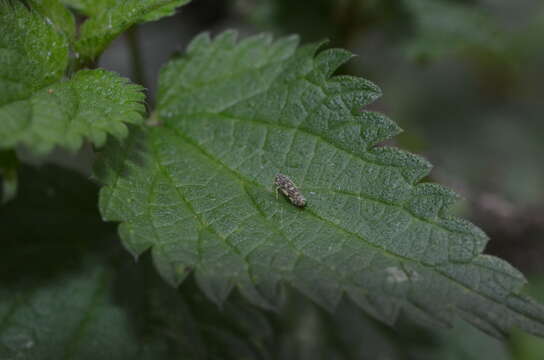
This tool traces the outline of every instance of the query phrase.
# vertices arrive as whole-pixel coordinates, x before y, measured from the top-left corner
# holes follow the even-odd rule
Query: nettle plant
[[[71,10],[56,0],[0,1],[0,139],[5,199],[1,213],[0,358],[5,359],[319,358],[362,358],[385,351],[390,358],[406,358],[397,319],[437,332],[461,319],[497,338],[516,327],[537,335],[544,335],[544,307],[520,292],[525,280],[521,273],[499,258],[482,254],[488,237],[475,226],[448,213],[457,195],[442,186],[420,181],[431,171],[428,161],[396,148],[377,145],[401,132],[398,126],[382,114],[362,109],[380,96],[379,88],[363,78],[333,74],[353,54],[343,49],[325,49],[322,43],[301,46],[296,36],[277,39],[262,34],[238,40],[234,31],[196,36],[182,55],[166,64],[160,72],[156,107],[146,114],[143,88],[105,69],[92,68],[99,56],[112,40],[133,25],[170,15],[187,0],[64,0]],[[16,147],[41,157],[56,147],[77,151],[87,141],[98,151],[92,180],[57,166],[29,167],[16,162]],[[273,186],[276,174],[286,174],[306,199],[305,207],[295,206]],[[72,9],[85,18],[77,31]],[[467,326],[465,335],[476,331]]]

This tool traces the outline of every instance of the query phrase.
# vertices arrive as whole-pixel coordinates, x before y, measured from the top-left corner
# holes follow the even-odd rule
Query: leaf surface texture
[[[200,286],[213,301],[222,303],[235,287],[256,305],[275,307],[281,283],[288,283],[328,309],[334,309],[344,293],[369,313],[384,322],[393,324],[401,310],[421,324],[448,325],[456,314],[496,337],[514,325],[537,334],[544,333],[542,306],[519,293],[525,281],[520,273],[504,261],[481,253],[488,239],[476,226],[448,214],[448,207],[457,199],[454,193],[439,185],[419,182],[429,173],[430,165],[421,158],[395,148],[375,146],[400,132],[397,125],[380,113],[361,110],[381,95],[379,88],[364,79],[348,76],[332,76],[333,72],[353,55],[341,49],[318,50],[319,44],[299,47],[295,36],[274,41],[264,34],[237,41],[235,32],[225,32],[213,39],[205,34],[194,39],[184,56],[169,63],[161,72],[157,113],[162,126],[134,131],[125,142],[111,142],[95,172],[104,185],[99,198],[103,218],[121,222],[120,233],[125,246],[135,257],[150,248],[158,271],[172,284],[178,284],[193,270]],[[290,176],[307,199],[307,207],[299,210],[283,197],[277,199],[272,184],[277,172]]]
[[[10,148],[23,143],[37,153],[46,153],[56,146],[61,146],[76,151],[81,145],[84,139],[88,139],[98,146],[104,144],[108,133],[121,138],[127,135],[126,123],[138,124],[142,122],[144,109],[142,88],[113,73],[100,69],[78,71],[68,78],[64,76],[68,63],[69,39],[65,32],[58,29],[51,19],[37,10],[28,10],[20,3],[0,2],[0,24],[3,30],[0,36],[0,148]],[[52,12],[53,8],[46,8]]]

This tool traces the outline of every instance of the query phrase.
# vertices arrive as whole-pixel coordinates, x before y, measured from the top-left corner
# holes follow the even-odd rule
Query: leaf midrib
[[[468,286],[444,272],[439,270],[433,265],[418,261],[392,252],[368,241],[358,234],[349,231],[328,220],[321,217],[306,207],[305,211],[320,220],[329,224],[333,227],[347,234],[358,238],[368,246],[372,247],[381,252],[386,256],[394,258],[398,260],[402,263],[414,263],[431,270],[444,277],[456,285],[469,292],[471,292],[492,302],[505,307],[513,312],[522,314],[528,318],[542,324],[542,319],[537,318],[531,314],[523,312],[518,309],[513,309],[509,304],[505,304],[487,294],[481,292]],[[266,190],[265,186],[247,179],[231,169],[220,161],[209,154],[197,144],[196,144],[186,135],[178,129],[168,128],[172,130],[187,143],[192,146],[212,161],[224,168],[236,178],[240,182],[241,186],[245,186],[244,182]],[[320,260],[314,260],[321,264]],[[195,213],[196,217],[201,214]],[[343,275],[338,277],[344,279]],[[360,284],[356,285],[361,288]],[[472,265],[478,266],[476,263]],[[332,268],[331,271],[336,272]],[[326,269],[329,267],[325,265]]]
[[[227,170],[227,172],[234,176],[241,185],[244,186],[247,184],[251,184],[266,191],[269,190],[261,184],[245,177],[232,169],[210,154],[199,145],[193,141],[190,137],[186,135],[180,130],[176,128],[172,128],[168,127],[167,129],[174,131],[184,142],[192,146],[206,157],[223,168]],[[397,254],[379,246],[379,245],[372,243],[365,239],[359,234],[353,233],[322,217],[309,209],[311,208],[305,208],[304,211],[310,214],[319,220],[327,223],[349,235],[359,238],[366,244],[384,252],[384,254],[398,259],[416,263],[423,266],[434,267],[433,265],[422,262]],[[201,215],[195,212],[195,215]]]
[[[202,219],[201,214],[197,212],[192,205],[179,190],[168,171],[162,166],[158,155],[154,149],[152,149],[154,159],[155,159],[161,173],[171,184],[180,198],[187,206],[197,219],[201,227],[207,229],[212,232],[217,236],[243,260],[250,277],[253,281],[252,268],[251,264],[248,260],[248,257],[251,253],[246,254],[246,256],[242,256],[241,252],[228,240],[228,236],[226,237],[217,232],[213,227],[207,226]],[[275,231],[285,239],[297,256],[297,262],[301,257],[306,257],[310,258],[337,275],[337,278],[344,280],[350,280],[343,275],[338,273],[335,269],[322,262],[318,259],[313,258],[303,253],[293,245],[292,241],[280,230],[270,224],[262,210],[256,204],[252,196],[248,193],[243,178],[236,176],[237,180],[248,196],[253,204],[257,214],[259,214],[271,229]],[[185,141],[190,145],[213,161],[216,160],[198,146],[189,141]],[[201,237],[199,233],[198,240],[198,248],[201,248]],[[234,174],[237,174],[225,166],[221,166]],[[245,181],[246,183],[257,184],[249,181]],[[362,289],[367,294],[369,290]],[[361,288],[362,288],[360,284],[354,284]],[[199,252],[199,257],[201,260],[201,255]],[[218,160],[217,163],[221,164]]]
[[[237,117],[223,113],[195,113],[188,116],[183,116],[180,118],[187,119],[202,117],[206,117],[232,121],[241,121],[269,127],[289,130],[306,134],[316,138],[330,145],[339,150],[343,151],[354,159],[365,163],[383,167],[389,167],[391,166],[364,158],[353,152],[337,145],[322,136],[304,128],[286,125],[287,124],[276,124],[260,120]],[[326,191],[355,196],[363,198],[367,200],[372,201],[388,206],[394,207],[405,212],[411,216],[423,222],[439,228],[447,232],[453,232],[465,235],[468,234],[460,230],[450,229],[438,222],[415,214],[400,204],[386,201],[376,198],[364,193],[354,193],[346,191],[334,189],[326,189]],[[261,184],[247,179],[245,180],[261,187]],[[171,126],[166,126],[167,128],[182,131]],[[303,184],[305,179],[303,178],[300,183]],[[413,189],[414,185],[408,184]],[[223,164],[222,166],[228,167]]]
[[[91,41],[102,38],[107,39],[106,44],[92,46],[99,49],[107,47],[110,41],[118,35],[115,35],[122,32],[132,25],[140,22],[142,17],[146,15],[146,13],[151,12],[174,1],[175,0],[166,0],[148,5],[138,10],[137,14],[135,14],[127,19],[125,18],[119,23],[118,27],[107,28],[99,32],[96,32],[92,35],[88,35],[82,38],[78,38],[76,42],[76,46],[82,43],[87,44]],[[106,9],[106,13],[109,12],[114,11],[123,6],[123,4],[119,4],[115,9]],[[98,13],[92,16],[92,18],[96,18],[103,15],[105,13]],[[93,51],[92,55],[96,56]]]

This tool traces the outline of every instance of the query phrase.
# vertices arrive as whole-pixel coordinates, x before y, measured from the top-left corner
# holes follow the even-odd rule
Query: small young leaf
[[[55,146],[62,146],[76,151],[81,146],[83,139],[87,138],[99,147],[104,143],[108,133],[120,138],[126,136],[128,132],[125,123],[141,123],[143,110],[141,87],[133,84],[113,73],[102,70],[82,70],[74,75],[70,80],[56,83],[33,94],[30,98],[9,104],[0,109],[0,147],[9,147],[19,143],[25,144],[39,154],[48,152]]]
[[[74,40],[76,29],[74,15],[58,0],[28,0],[32,10],[35,10],[42,14],[46,19],[46,21],[52,23],[59,31],[63,32],[70,41]]]
[[[80,32],[80,36],[75,45],[76,51],[82,62],[89,61],[96,58],[102,53],[112,40],[131,26],[135,24],[156,20],[162,17],[172,15],[177,7],[187,4],[191,0],[125,0],[121,1],[111,0],[104,0],[99,2],[77,1],[73,1],[74,7],[91,16],[81,27]],[[65,3],[71,4],[72,1],[65,1]]]
[[[13,102],[26,99],[34,92],[60,79],[63,74],[68,62],[68,43],[66,37],[55,29],[51,24],[47,23],[40,13],[26,9],[20,2],[9,2],[2,0],[0,4],[0,55],[0,108]]]
[[[387,324],[395,321],[401,309],[422,324],[450,325],[455,314],[497,337],[514,325],[544,336],[544,307],[519,293],[526,280],[517,270],[498,258],[481,254],[488,237],[473,225],[447,213],[457,196],[444,187],[419,181],[429,173],[430,166],[425,160],[397,149],[375,146],[401,130],[384,115],[360,109],[380,96],[380,89],[364,79],[348,76],[331,76],[335,69],[353,55],[337,48],[316,53],[320,45],[297,46],[297,38],[291,37],[274,41],[268,36],[253,36],[237,43],[235,32],[226,32],[213,39],[201,34],[189,45],[185,56],[169,63],[161,72],[157,114],[163,126],[133,132],[125,143],[111,142],[95,172],[104,185],[99,197],[103,219],[121,222],[120,233],[125,246],[135,257],[150,248],[158,271],[172,284],[179,284],[186,276],[188,268],[194,270],[198,284],[211,299],[221,304],[235,286],[254,303],[272,307],[277,300],[280,282],[290,284],[331,310],[345,293],[369,313]],[[308,200],[305,209],[296,208],[286,199],[276,197],[272,183],[277,173],[287,174]]]
[[[78,72],[70,79],[61,79],[67,65],[68,57],[68,46],[66,36],[55,29],[52,23],[38,11],[29,10],[17,2],[13,4],[0,1],[0,25],[3,30],[0,35],[0,148],[9,148],[19,144],[24,144],[34,151],[40,153],[47,152],[55,146],[63,146],[72,150],[78,149],[85,137],[98,145],[104,144],[107,133],[121,138],[127,134],[125,123],[141,123],[144,109],[142,87],[131,84],[125,79],[104,70],[85,70]]]

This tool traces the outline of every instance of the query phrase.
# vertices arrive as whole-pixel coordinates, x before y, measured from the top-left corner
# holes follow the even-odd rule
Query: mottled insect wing
[[[276,194],[278,190],[282,192],[290,201],[294,205],[303,208],[306,204],[306,200],[299,190],[290,178],[285,175],[278,173],[275,177],[274,183],[276,187]]]

